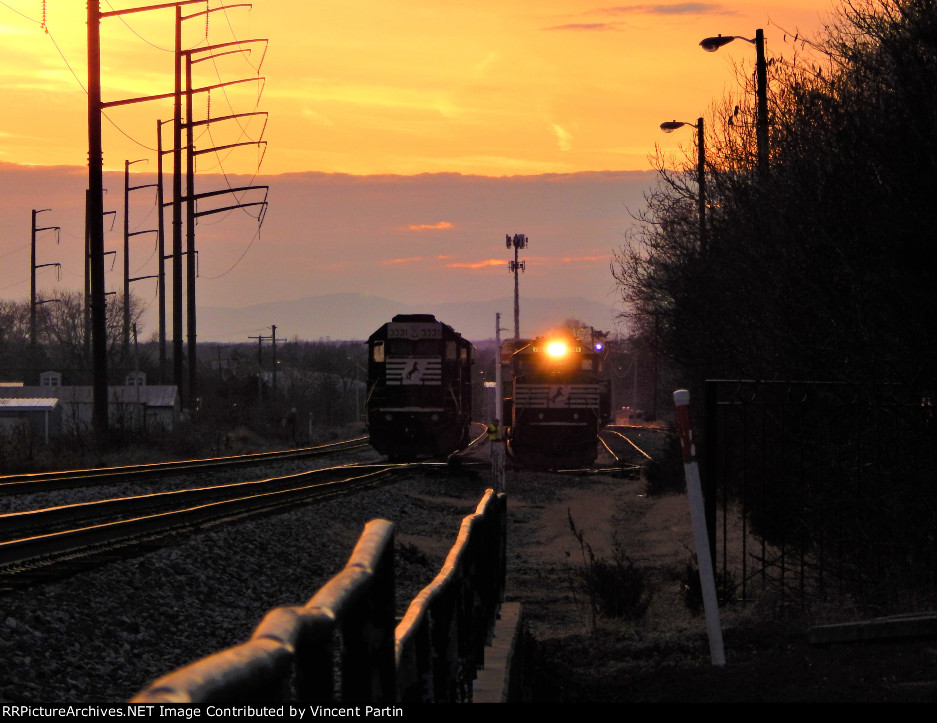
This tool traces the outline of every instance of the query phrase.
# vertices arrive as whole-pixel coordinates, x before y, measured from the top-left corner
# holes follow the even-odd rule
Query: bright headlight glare
[[[550,356],[557,357],[565,355],[567,352],[567,347],[565,343],[560,341],[549,342],[547,346],[547,352]]]

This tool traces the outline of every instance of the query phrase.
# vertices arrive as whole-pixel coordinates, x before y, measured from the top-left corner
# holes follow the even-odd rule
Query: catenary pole
[[[89,247],[91,332],[93,383],[93,405],[92,418],[94,431],[102,441],[108,434],[106,307],[104,256],[103,203],[103,161],[101,119],[100,4],[99,0],[88,0],[87,13],[88,93],[88,137],[89,141],[87,234]]]

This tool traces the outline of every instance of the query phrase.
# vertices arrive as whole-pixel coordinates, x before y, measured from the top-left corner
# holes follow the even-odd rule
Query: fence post
[[[725,665],[725,660],[718,603],[715,586],[714,573],[709,544],[703,498],[691,427],[689,406],[690,394],[688,390],[676,390],[674,394],[677,421],[681,444],[691,516],[697,553],[697,558],[710,646],[712,665],[721,666]]]
[[[716,539],[717,519],[717,508],[719,469],[719,407],[718,403],[719,381],[706,380],[704,388],[704,418],[702,458],[704,473],[701,483],[706,514],[706,520],[712,558],[715,565],[718,556]]]

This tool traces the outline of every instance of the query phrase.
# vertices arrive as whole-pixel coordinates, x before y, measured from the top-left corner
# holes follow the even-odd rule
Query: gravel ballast
[[[125,701],[156,678],[180,666],[246,640],[267,611],[277,606],[305,604],[326,581],[342,570],[367,521],[383,517],[395,523],[398,592],[397,606],[404,609],[415,594],[433,579],[455,539],[463,517],[472,513],[483,495],[488,480],[475,474],[446,477],[432,479],[421,474],[347,499],[303,506],[293,511],[202,532],[172,546],[126,560],[109,563],[39,587],[5,593],[0,600],[0,703],[77,705]]]

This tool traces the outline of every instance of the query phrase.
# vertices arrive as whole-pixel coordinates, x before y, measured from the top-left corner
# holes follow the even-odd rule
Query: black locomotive
[[[371,446],[392,460],[407,460],[422,457],[444,457],[467,446],[472,413],[471,369],[474,360],[473,346],[450,326],[439,321],[431,314],[396,315],[369,337],[367,423]]]
[[[502,345],[502,362],[508,370],[510,382],[506,385],[503,412],[507,427],[508,447],[513,458],[521,464],[557,469],[592,465],[598,456],[598,431],[608,423],[610,415],[610,386],[604,373],[602,356],[596,349],[568,334],[559,334],[548,337],[506,340]]]

